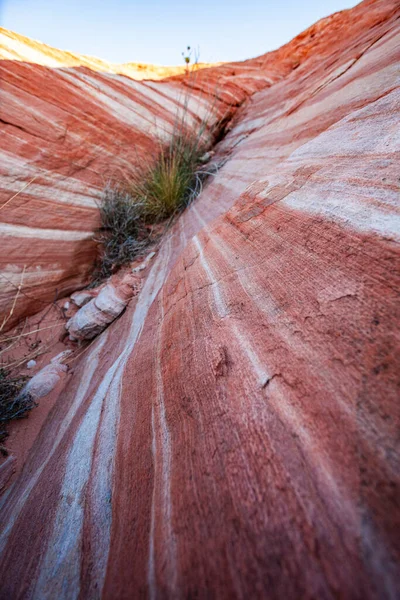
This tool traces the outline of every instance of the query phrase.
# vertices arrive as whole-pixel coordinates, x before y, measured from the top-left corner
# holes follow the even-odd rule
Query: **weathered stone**
[[[71,340],[77,340],[92,339],[102,331],[107,326],[118,317],[125,308],[132,297],[137,294],[139,290],[140,280],[132,274],[128,274],[117,284],[110,283],[103,287],[97,296],[84,305],[67,323],[66,326]]]
[[[94,290],[84,290],[82,291],[75,292],[70,296],[72,303],[73,303],[77,306],[80,307],[84,306],[86,304],[91,300],[97,295],[98,291]]]
[[[50,393],[60,381],[63,374],[67,372],[68,368],[64,361],[72,352],[68,350],[61,353],[52,359],[50,363],[43,368],[35,375],[30,379],[21,392],[21,395],[28,394],[36,401]]]

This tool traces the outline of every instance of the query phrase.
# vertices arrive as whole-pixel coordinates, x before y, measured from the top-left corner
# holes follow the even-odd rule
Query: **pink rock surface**
[[[198,199],[168,233],[150,267],[137,301],[90,346],[44,424],[23,470],[3,499],[0,567],[3,598],[301,598],[390,599],[398,597],[400,556],[399,455],[399,272],[399,75],[400,8],[396,1],[368,0],[311,28],[315,45],[301,56],[303,62],[280,81],[252,96],[218,151],[229,159]],[[277,52],[284,65],[291,55],[284,49]]]
[[[71,295],[71,299],[72,303],[81,308],[96,296],[98,292],[97,290],[83,290],[81,291],[75,292]]]
[[[0,259],[0,315],[10,311],[20,283],[23,291],[7,324],[10,329],[23,315],[37,313],[47,303],[85,286],[93,269],[96,247],[92,240],[94,230],[98,225],[97,201],[105,184],[110,178],[119,180],[140,164],[142,157],[158,147],[155,136],[168,137],[185,98],[184,90],[190,87],[193,97],[189,105],[189,122],[198,123],[213,106],[216,118],[222,118],[232,114],[252,94],[273,85],[272,103],[261,114],[255,106],[247,129],[237,128],[234,143],[238,143],[263,121],[277,117],[276,103],[285,111],[281,96],[282,92],[292,111],[307,98],[351,67],[395,14],[396,2],[366,2],[354,20],[354,12],[344,11],[321,20],[278,50],[241,63],[229,63],[198,71],[195,81],[181,76],[162,81],[135,81],[144,72],[136,68],[126,71],[105,61],[64,52],[0,28],[0,233],[2,244]],[[353,43],[347,44],[347,33],[351,29]],[[300,126],[301,136],[306,135],[307,127]],[[359,103],[363,100],[364,91],[360,90]],[[281,155],[287,151],[278,143]],[[289,80],[294,82],[290,93],[288,86]],[[230,184],[233,194],[239,191]],[[285,85],[275,85],[284,79]]]
[[[10,479],[15,471],[15,467],[16,459],[12,456],[8,456],[4,462],[0,466],[0,495],[5,490],[8,483]]]

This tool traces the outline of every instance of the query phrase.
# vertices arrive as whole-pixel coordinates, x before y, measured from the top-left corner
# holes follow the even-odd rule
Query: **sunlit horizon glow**
[[[216,2],[212,0],[206,0],[190,5],[179,0],[164,1],[158,0],[149,0],[145,3],[128,0],[116,0],[112,2],[96,0],[0,0],[0,22],[1,26],[33,39],[66,51],[97,57],[115,63],[138,62],[160,65],[178,65],[183,63],[182,53],[188,45],[198,50],[200,61],[207,63],[243,60],[264,54],[281,46],[318,20],[335,12],[355,6],[358,2],[350,0],[279,0],[236,0]]]

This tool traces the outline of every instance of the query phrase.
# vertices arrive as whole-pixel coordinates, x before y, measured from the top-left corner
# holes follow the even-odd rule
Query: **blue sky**
[[[354,6],[359,2],[348,0],[197,0],[190,2],[177,0],[0,0],[0,23],[4,27],[62,49],[95,56],[115,62],[144,62],[169,65],[182,63],[181,52],[189,45],[200,48],[200,60],[208,62],[245,59],[259,55],[282,45],[320,18],[339,10]]]

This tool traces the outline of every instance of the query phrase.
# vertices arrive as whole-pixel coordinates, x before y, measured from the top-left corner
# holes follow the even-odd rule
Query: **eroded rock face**
[[[153,154],[159,146],[158,137],[168,138],[176,121],[176,114],[185,102],[185,90],[190,89],[191,99],[188,105],[188,123],[197,124],[212,110],[211,126],[217,119],[228,119],[253,93],[274,85],[273,101],[264,115],[254,107],[248,129],[236,128],[236,144],[268,120],[277,118],[276,103],[286,112],[279,98],[282,90],[287,101],[295,99],[290,110],[296,110],[296,105],[348,69],[361,56],[370,40],[365,31],[379,28],[396,9],[392,2],[369,2],[358,13],[358,21],[354,21],[354,12],[345,11],[323,19],[278,50],[241,63],[228,63],[199,71],[194,81],[179,75],[160,82],[134,80],[142,77],[144,71],[137,65],[113,65],[100,60],[64,52],[0,28],[0,234],[2,241],[0,260],[0,315],[11,311],[19,285],[23,288],[7,326],[11,328],[22,316],[40,311],[45,304],[73,292],[87,283],[93,268],[96,247],[92,240],[93,232],[99,223],[97,204],[107,180],[124,181],[149,153]],[[346,44],[346,35],[350,28],[356,46]],[[238,187],[230,185],[229,202],[238,192]],[[147,77],[158,78],[162,73],[149,72],[146,65]],[[288,94],[287,80],[293,80],[293,93]],[[304,137],[309,122],[307,117],[300,135]],[[360,90],[359,101],[363,102],[364,90]],[[285,81],[284,87],[275,85],[280,81]],[[247,179],[254,178],[250,168]],[[286,153],[278,142],[281,155]],[[241,170],[240,178],[247,177]]]
[[[42,310],[44,304],[78,289],[88,282],[96,254],[93,232],[99,224],[98,203],[103,188],[109,180],[124,182],[146,155],[155,153],[159,147],[159,139],[169,139],[178,115],[185,104],[185,93],[180,80],[165,82],[140,82],[112,72],[89,69],[85,62],[80,66],[62,66],[62,56],[55,59],[51,49],[22,37],[6,35],[0,31],[0,81],[0,234],[2,242],[0,261],[0,315],[11,311],[18,287],[22,289],[7,327],[12,327],[22,316]],[[200,122],[214,106],[209,126],[233,110],[224,99],[217,101],[200,90],[192,90],[187,112],[188,122],[193,125]],[[47,56],[49,66],[24,61],[24,53],[31,59],[38,54],[41,64]],[[72,57],[67,53],[59,52],[67,61]],[[18,60],[9,60],[16,52],[18,48]]]
[[[6,597],[73,598],[197,597],[202,598],[336,598],[390,599],[398,597],[400,556],[399,462],[399,303],[398,153],[399,149],[399,3],[376,0],[330,18],[317,33],[318,43],[304,55],[304,62],[281,81],[253,96],[220,149],[228,160],[213,181],[166,235],[135,303],[87,351],[45,424],[23,472],[5,498],[2,510],[5,525],[0,539],[2,588]]]

